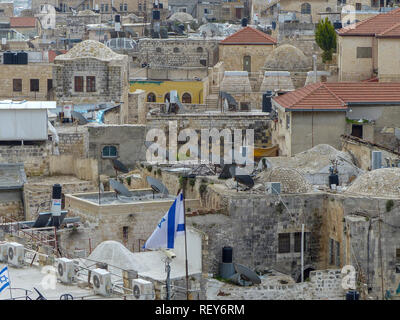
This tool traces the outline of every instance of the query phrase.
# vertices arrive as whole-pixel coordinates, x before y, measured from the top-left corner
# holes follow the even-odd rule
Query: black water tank
[[[53,185],[52,194],[52,199],[61,199],[62,189],[61,185],[59,184],[55,184]]]
[[[3,58],[3,64],[14,64],[14,53],[9,51],[5,52],[4,51]]]
[[[346,300],[359,300],[359,294],[358,292],[354,290],[351,290],[346,293]]]
[[[233,249],[232,247],[223,247],[222,254],[222,262],[225,263],[232,263]]]
[[[120,15],[115,15],[115,21],[116,23],[120,23],[121,19],[120,21]]]
[[[337,174],[333,174],[329,175],[329,186],[330,188],[332,184],[334,184],[338,186],[339,184],[339,178]]]
[[[23,51],[17,53],[17,64],[21,65],[22,64],[28,64],[28,53]]]
[[[248,19],[247,18],[243,18],[241,21],[241,23],[242,27],[246,27],[248,23]]]
[[[262,112],[271,112],[272,110],[272,104],[271,100],[272,96],[272,92],[271,91],[267,91],[267,92],[263,94],[262,107]]]
[[[154,10],[153,13],[153,20],[160,20],[160,11],[156,10]]]

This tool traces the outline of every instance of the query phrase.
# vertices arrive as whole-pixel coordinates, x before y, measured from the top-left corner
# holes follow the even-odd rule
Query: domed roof
[[[121,60],[125,58],[125,56],[116,53],[112,50],[103,44],[97,41],[91,40],[86,40],[76,45],[65,54],[57,56],[54,61],[61,60],[69,60],[87,58],[93,58],[104,61],[117,60]]]
[[[285,71],[306,71],[310,70],[311,66],[311,62],[304,54],[301,50],[291,45],[287,44],[284,44],[279,46],[270,53],[266,59],[264,66],[264,70]]]
[[[359,176],[352,184],[347,190],[348,193],[352,193],[366,195],[382,197],[391,197],[400,198],[400,168],[382,168],[367,172]]]
[[[191,22],[194,20],[193,16],[187,13],[183,12],[177,12],[173,14],[172,15],[168,20],[171,21],[177,21],[183,23],[187,22]]]
[[[312,187],[310,183],[306,180],[302,173],[293,168],[279,167],[274,167],[276,168],[268,169],[258,174],[256,178],[257,182],[263,183],[270,182],[281,182],[281,193],[306,193],[312,191]]]

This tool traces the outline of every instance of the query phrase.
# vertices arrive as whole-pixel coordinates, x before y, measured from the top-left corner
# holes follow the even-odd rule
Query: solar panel
[[[46,226],[48,222],[52,215],[51,212],[45,212],[43,213],[39,213],[38,217],[37,218],[32,227],[35,228],[41,228]]]
[[[113,179],[111,179],[109,180],[110,184],[110,187],[115,190],[116,193],[127,197],[131,197],[132,195],[131,193],[124,185],[117,181]]]
[[[66,211],[61,211],[61,216],[60,214],[58,226],[61,226],[62,222],[63,224],[64,219],[66,216],[68,212],[68,211],[64,210]],[[49,226],[55,226],[54,224],[55,220],[54,222],[54,217],[52,216],[48,225]]]

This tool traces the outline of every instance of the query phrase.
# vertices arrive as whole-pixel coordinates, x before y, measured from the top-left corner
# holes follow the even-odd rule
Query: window
[[[207,60],[205,59],[200,59],[200,65],[205,66],[207,65]]]
[[[330,238],[329,241],[329,264],[333,265],[335,261],[334,256],[334,240]]]
[[[169,103],[170,101],[170,94],[169,91],[166,95],[165,93],[164,101],[164,103],[167,99]]]
[[[122,232],[123,230],[123,241],[126,243],[128,240],[128,234],[129,228],[128,226],[124,226]]]
[[[191,95],[188,93],[184,93],[182,96],[182,103],[186,103],[190,104],[192,101]]]
[[[357,11],[361,11],[362,10],[362,6],[361,3],[356,3],[356,9]]]
[[[101,12],[104,12],[104,4],[101,4]]]
[[[86,92],[94,92],[96,91],[95,78],[94,76],[87,76],[86,79]]]
[[[363,126],[361,125],[352,124],[352,130],[351,135],[355,137],[361,138],[362,140],[363,136]]]
[[[282,233],[278,234],[278,253],[286,253],[290,252],[290,233]]]
[[[178,47],[175,47],[173,50],[174,53],[179,53],[179,51],[180,51]]]
[[[295,233],[294,234],[294,252],[301,252],[301,232],[297,232]],[[305,233],[304,236],[304,245],[306,241],[305,240]],[[304,252],[305,250],[305,245],[304,247]]]
[[[13,91],[16,92],[21,92],[22,90],[22,79],[13,79]]]
[[[204,8],[204,14],[212,14],[212,10],[208,9],[209,8]]]
[[[186,13],[187,12],[187,8],[185,7],[181,8],[180,9],[179,7],[178,12],[185,12]]]
[[[105,12],[108,12],[108,4],[105,4]]]
[[[53,87],[53,80],[51,79],[47,79],[47,91],[50,91]]]
[[[202,53],[203,52],[203,48],[201,47],[199,47],[196,49],[197,53]]]
[[[123,11],[123,4],[121,2],[120,7],[120,11]]]
[[[102,150],[102,157],[105,158],[113,158],[117,157],[118,153],[117,152],[117,147],[115,146],[104,146]]]
[[[326,10],[326,12],[331,12],[333,10],[329,7],[327,7]]]
[[[303,3],[301,6],[301,13],[304,14],[311,14],[311,5],[308,3]]]
[[[340,243],[336,241],[335,242],[335,249],[336,253],[335,251],[336,259],[336,266],[339,267],[340,267]]]
[[[128,11],[128,5],[126,4],[124,4],[124,11]]]
[[[142,11],[142,5],[140,2],[138,5],[138,11]]]
[[[149,93],[147,96],[147,102],[156,102],[156,95],[153,93]]]
[[[357,58],[372,58],[372,47],[357,47]]]
[[[75,76],[74,79],[74,88],[75,92],[83,92],[83,76]]]
[[[33,92],[39,92],[39,79],[30,79],[30,91]]]

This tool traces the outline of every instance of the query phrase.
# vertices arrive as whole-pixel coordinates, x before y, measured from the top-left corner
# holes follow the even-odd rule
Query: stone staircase
[[[219,95],[217,94],[209,94],[207,97],[205,102],[207,106],[207,109],[218,109],[218,101]]]

